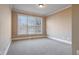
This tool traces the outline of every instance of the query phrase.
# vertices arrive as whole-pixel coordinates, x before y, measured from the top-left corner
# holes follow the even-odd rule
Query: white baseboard
[[[66,40],[60,39],[54,37],[48,36],[49,39],[51,39],[61,42],[68,44],[72,44],[72,42]]]
[[[11,44],[11,41],[6,48],[6,49],[3,55],[6,55]]]

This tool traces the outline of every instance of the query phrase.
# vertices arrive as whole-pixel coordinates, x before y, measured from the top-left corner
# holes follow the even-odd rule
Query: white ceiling
[[[55,13],[55,12],[67,7],[72,6],[69,4],[46,4],[48,5],[44,8],[40,8],[35,4],[14,4],[13,7],[14,8],[18,10],[28,11],[31,12],[39,14],[45,16]]]

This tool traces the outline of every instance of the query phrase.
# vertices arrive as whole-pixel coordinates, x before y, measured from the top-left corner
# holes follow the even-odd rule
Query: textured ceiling
[[[14,9],[26,11],[35,13],[46,16],[52,14],[56,11],[61,10],[63,8],[65,8],[71,6],[70,4],[47,4],[45,8],[40,8],[35,4],[14,4],[13,7]]]

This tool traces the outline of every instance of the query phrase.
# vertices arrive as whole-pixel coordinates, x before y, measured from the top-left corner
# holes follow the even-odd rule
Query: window
[[[40,17],[36,17],[32,16],[24,15],[19,14],[18,17],[18,25],[17,34],[19,35],[28,34],[26,35],[30,34],[28,35],[38,34],[42,34],[42,18]]]

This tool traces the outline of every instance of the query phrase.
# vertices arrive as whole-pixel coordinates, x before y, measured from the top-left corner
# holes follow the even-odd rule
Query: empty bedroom
[[[0,20],[1,18],[0,23],[0,54],[3,55],[72,55],[72,5],[70,4],[12,4],[6,5],[2,4],[4,5],[0,5]]]

